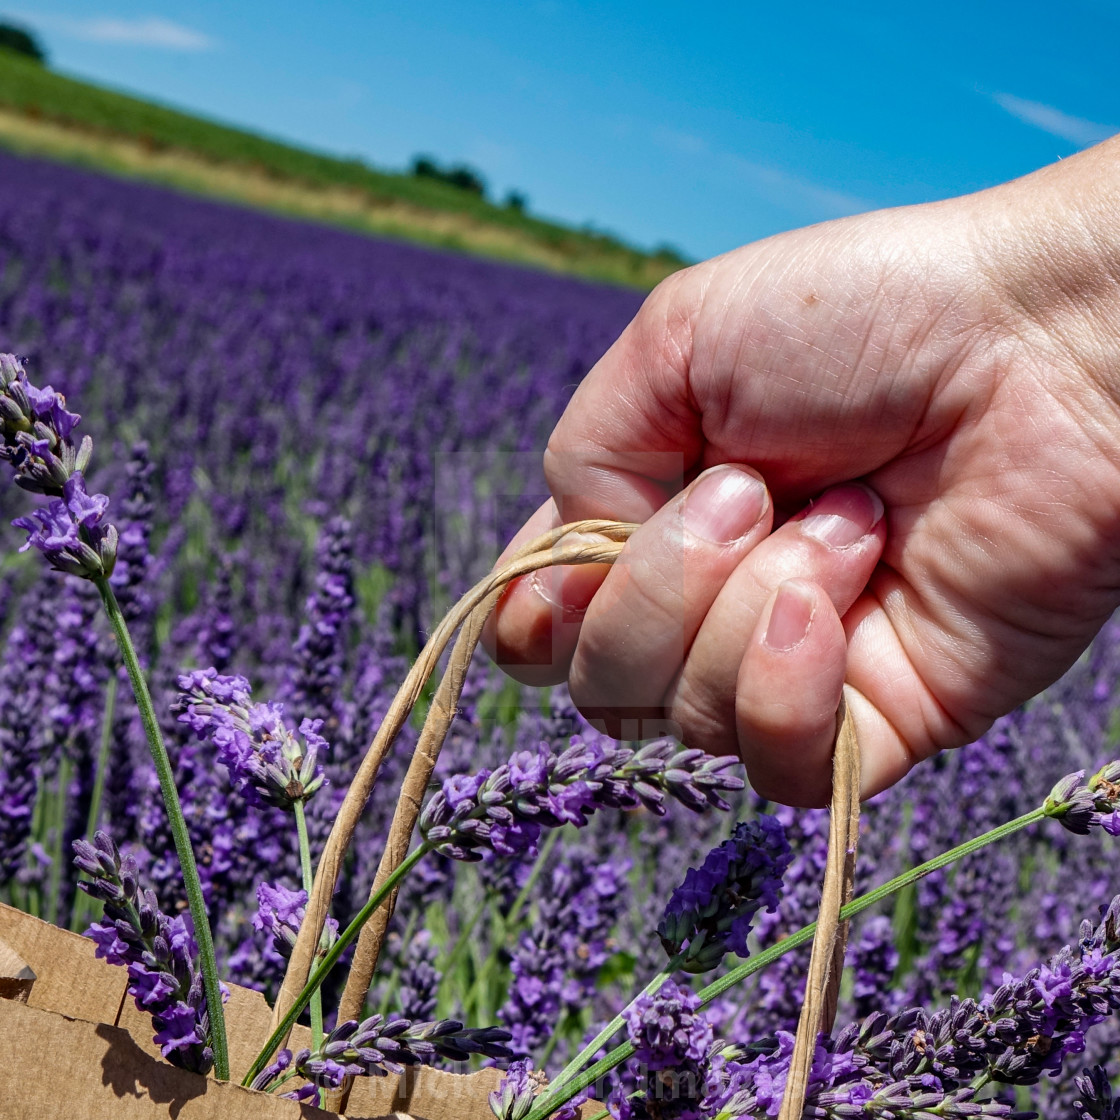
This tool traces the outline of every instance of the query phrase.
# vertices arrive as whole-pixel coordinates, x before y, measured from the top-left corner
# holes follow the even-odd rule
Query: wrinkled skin
[[[860,738],[865,796],[897,782],[917,760],[975,739],[997,718],[1052,682],[1074,661],[1120,601],[1120,207],[1120,141],[1111,141],[1031,176],[963,199],[865,215],[780,235],[685,270],[663,283],[578,389],[549,441],[544,464],[554,498],[520,531],[511,548],[559,520],[603,516],[642,523],[614,568],[555,569],[512,586],[487,630],[486,643],[505,670],[530,683],[567,682],[582,713],[613,734],[628,737],[674,731],[687,745],[741,754],[757,792],[794,805],[826,803],[837,706],[845,683]]]

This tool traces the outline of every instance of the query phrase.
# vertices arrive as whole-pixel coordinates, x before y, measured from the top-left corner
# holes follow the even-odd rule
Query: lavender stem
[[[302,886],[308,898],[310,898],[313,882],[313,873],[311,863],[310,846],[303,800],[296,800],[293,804],[298,840]],[[322,1044],[324,1035],[323,1024],[322,995],[320,989],[316,989],[312,995],[309,1008],[313,1050],[318,1051]]]
[[[124,618],[111,585],[105,576],[96,576],[91,579],[97,587],[116,638],[135,697],[157,775],[182,874],[197,945],[209,1020],[215,1077],[220,1080],[229,1080],[229,1064],[224,1012],[218,977],[213,940],[194,854],[175,783],[172,767],[155,713],[151,696]]]

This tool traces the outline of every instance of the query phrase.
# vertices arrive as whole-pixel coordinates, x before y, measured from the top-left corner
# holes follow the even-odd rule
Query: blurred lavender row
[[[89,488],[111,494],[120,540],[113,582],[154,683],[227,979],[273,991],[283,966],[256,906],[259,886],[297,892],[300,871],[288,820],[237,795],[212,750],[171,714],[178,675],[196,668],[246,676],[259,697],[284,704],[287,721],[322,720],[328,786],[307,804],[313,848],[321,845],[347,780],[425,634],[454,598],[488,567],[515,526],[546,494],[538,463],[548,433],[576,384],[640,306],[639,294],[323,229],[0,153],[0,350],[19,353],[35,382],[70,394],[100,450]],[[732,814],[603,810],[580,834],[564,828],[536,865],[533,851],[487,857],[469,868],[432,855],[405,884],[368,1012],[505,1025],[525,1053],[553,1073],[667,960],[656,930],[671,889],[759,805],[749,792],[731,796]],[[0,899],[81,929],[91,916],[69,868],[70,842],[87,835],[98,750],[109,750],[108,784],[95,818],[132,857],[168,914],[183,907],[176,862],[143,739],[92,589],[16,553],[23,535],[9,528],[0,566]],[[852,929],[842,1021],[990,990],[1057,950],[1118,891],[1116,840],[1040,826],[922,883]],[[1040,803],[1057,777],[1115,756],[1120,628],[1110,624],[1086,657],[1042,699],[1002,721],[980,743],[939,758],[866,807],[857,887],[862,889]],[[436,777],[498,769],[514,750],[563,752],[574,733],[595,741],[560,689],[548,696],[519,689],[481,663],[472,671]],[[796,1024],[806,956],[795,952],[704,1012],[718,1036],[742,1044]],[[815,917],[827,832],[827,814],[777,809],[794,849],[779,910],[758,916],[750,944],[766,946]],[[383,771],[334,907],[344,923],[364,900],[414,732],[410,727]],[[1119,1041],[1107,1022],[1088,1033],[1087,1066]],[[26,497],[0,482],[0,525],[26,512]],[[1045,1115],[1073,1107],[1073,1076],[1052,1085]]]

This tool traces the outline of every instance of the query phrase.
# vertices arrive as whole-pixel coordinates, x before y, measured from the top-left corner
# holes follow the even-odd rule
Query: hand
[[[642,523],[613,569],[555,569],[520,581],[506,593],[486,634],[491,654],[514,676],[538,685],[567,679],[573,699],[587,717],[618,737],[644,737],[671,729],[688,745],[741,754],[758,793],[793,805],[827,803],[836,710],[845,681],[862,747],[865,797],[893,784],[921,757],[976,739],[996,719],[1060,676],[1117,606],[1120,583],[1120,215],[1112,201],[1120,184],[1120,142],[1114,141],[1011,184],[959,200],[856,217],[771,238],[678,273],[662,284],[576,392],[549,442],[544,465],[554,500],[536,513],[510,547],[561,521],[602,516]]]

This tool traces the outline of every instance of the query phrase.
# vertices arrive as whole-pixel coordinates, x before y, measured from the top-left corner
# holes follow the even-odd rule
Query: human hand
[[[741,754],[757,792],[795,805],[827,802],[836,708],[845,681],[861,744],[865,797],[894,783],[919,759],[975,739],[996,719],[1054,680],[1072,663],[1117,605],[1120,582],[1120,215],[1113,202],[1120,177],[1120,141],[1113,141],[1016,182],[968,198],[851,218],[771,238],[684,271],[664,282],[576,392],[549,442],[544,465],[554,498],[520,532],[510,548],[560,521],[602,516],[642,523],[613,569],[553,569],[512,586],[488,627],[486,642],[503,669],[533,684],[568,680],[573,700],[586,716],[616,736],[645,737],[671,728],[686,745]]]

